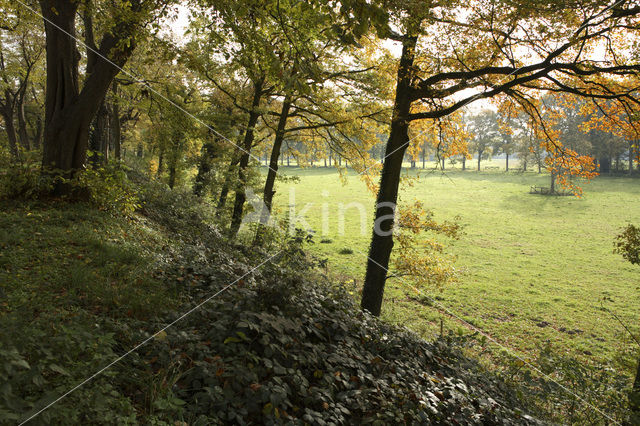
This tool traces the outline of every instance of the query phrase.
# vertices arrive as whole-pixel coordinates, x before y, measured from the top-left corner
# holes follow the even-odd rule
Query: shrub
[[[134,187],[128,179],[124,170],[116,163],[109,163],[96,168],[89,168],[80,172],[76,178],[71,181],[72,187],[80,191],[88,190],[89,198],[92,203],[100,209],[113,213],[129,216],[140,206],[138,197],[136,195]]]

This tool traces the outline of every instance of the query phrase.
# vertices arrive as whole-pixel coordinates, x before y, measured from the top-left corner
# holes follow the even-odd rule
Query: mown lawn
[[[449,249],[458,257],[458,266],[465,271],[460,283],[438,291],[427,291],[454,314],[480,328],[524,356],[532,356],[547,341],[556,350],[586,361],[615,362],[617,355],[634,347],[621,324],[607,310],[614,312],[632,331],[638,332],[640,309],[640,270],[612,252],[614,238],[626,223],[640,224],[640,180],[621,177],[599,177],[584,187],[584,198],[531,195],[529,189],[531,185],[548,186],[548,175],[494,171],[483,172],[452,170],[444,172],[426,169],[406,172],[419,178],[401,190],[401,203],[420,199],[440,220],[460,216],[466,233]],[[304,216],[310,228],[315,232],[313,251],[329,259],[329,268],[361,287],[369,239],[374,197],[354,172],[349,173],[344,186],[335,170],[323,168],[304,169],[284,167],[282,173],[301,177],[298,183],[279,183],[276,201],[280,215],[284,216],[294,201],[298,213],[310,202]],[[389,280],[382,315],[390,321],[404,324],[428,337],[439,332],[441,317],[447,329],[457,331],[464,326],[433,307],[420,304],[399,280]],[[349,207],[344,214],[344,233],[340,233],[339,206],[360,202],[366,215],[363,234],[358,207]],[[328,217],[323,234],[323,214],[326,210]]]

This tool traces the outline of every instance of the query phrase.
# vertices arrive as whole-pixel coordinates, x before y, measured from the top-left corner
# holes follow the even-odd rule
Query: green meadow
[[[549,186],[549,175],[532,172],[505,172],[501,170],[435,170],[431,162],[426,169],[406,169],[407,181],[401,191],[400,203],[421,200],[441,221],[459,216],[465,235],[448,247],[463,272],[460,282],[440,290],[424,288],[422,297],[400,279],[388,279],[382,316],[389,321],[404,325],[426,337],[437,335],[443,322],[445,332],[468,333],[472,330],[466,322],[482,330],[521,356],[534,356],[544,344],[583,361],[615,362],[618,355],[633,348],[624,326],[637,333],[640,313],[640,270],[612,252],[614,238],[626,223],[640,224],[640,181],[624,177],[599,177],[584,185],[583,198],[534,195],[529,193],[531,185]],[[312,249],[321,259],[328,259],[328,269],[353,287],[354,297],[362,284],[371,229],[374,198],[355,172],[349,171],[342,180],[335,169],[283,167],[283,175],[300,177],[298,182],[287,181],[278,183],[276,198],[278,214],[283,218],[295,203],[296,214],[302,211],[306,223],[297,224],[315,231]],[[482,167],[502,165],[498,162],[484,162]],[[363,216],[356,204],[363,206]]]

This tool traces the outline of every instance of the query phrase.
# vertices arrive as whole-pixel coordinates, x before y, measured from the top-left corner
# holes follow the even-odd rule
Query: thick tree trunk
[[[236,188],[234,205],[229,232],[230,238],[235,238],[239,230],[242,220],[244,205],[246,198],[245,186],[247,181],[247,170],[250,159],[250,152],[253,144],[255,127],[260,116],[258,109],[261,101],[264,78],[254,84],[254,93],[252,103],[252,108],[249,117],[244,139],[242,146],[243,150],[238,167],[238,180]]]
[[[477,168],[478,173],[481,169],[481,162],[482,152],[480,151],[478,151]]]
[[[411,70],[413,66],[416,37],[406,37],[404,41],[397,78],[397,85],[390,134],[386,147],[385,156],[377,199],[372,239],[370,246],[361,304],[362,309],[370,312],[376,316],[380,315],[388,269],[390,256],[393,248],[393,230],[395,211],[403,159],[409,142],[408,131],[409,122],[407,120],[410,111],[411,101],[410,96]]]
[[[286,126],[291,106],[291,99],[287,96],[284,100],[281,110],[275,136],[270,158],[269,168],[267,175],[263,192],[263,207],[260,218],[260,223],[254,240],[254,244],[258,245],[262,243],[262,238],[265,226],[268,222],[271,214],[272,208],[273,197],[275,193],[274,188],[278,167],[278,160],[285,134]],[[325,160],[325,168],[326,166],[326,158]]]
[[[78,72],[79,54],[76,47],[75,17],[79,3],[66,0],[40,0],[40,5],[45,21],[47,71],[46,86],[44,144],[42,165],[44,169],[55,170],[55,174],[70,177],[85,166],[90,125],[109,88],[113,79],[133,51],[135,44],[133,38],[126,35],[132,31],[130,22],[116,24],[111,33],[104,34],[100,47],[101,54],[110,56],[111,63],[99,58],[95,67],[91,73],[87,73],[82,90],[79,89]],[[64,185],[57,185],[53,192],[58,193],[67,193],[70,187]],[[127,38],[127,43],[122,43],[122,38]]]
[[[506,170],[504,171],[508,172],[509,170],[509,155],[507,152],[506,157]]]
[[[462,171],[465,171],[466,169],[466,157],[464,154],[462,157]]]
[[[556,176],[554,172],[551,172],[550,177],[550,193],[553,194],[555,193],[555,186]]]

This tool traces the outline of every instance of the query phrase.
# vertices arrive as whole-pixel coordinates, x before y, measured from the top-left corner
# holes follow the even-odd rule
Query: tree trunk
[[[441,169],[444,170],[445,170],[445,157],[442,157],[441,160]]]
[[[177,171],[176,170],[176,163],[175,161],[171,161],[169,165],[169,179],[168,184],[171,190],[172,189],[173,189],[175,185]]]
[[[89,145],[91,152],[90,159],[91,163],[95,166],[106,163],[108,159],[107,157],[108,149],[108,111],[103,101],[100,106],[96,114],[91,127],[89,141]]]
[[[5,126],[5,131],[7,135],[10,152],[12,156],[16,160],[20,158],[20,155],[15,128],[12,111],[11,111],[6,106],[0,113],[2,116]]]
[[[35,149],[39,149],[41,145],[41,141],[43,133],[43,123],[42,118],[40,114],[38,114],[36,118],[35,130],[33,138],[33,148]]]
[[[247,179],[247,170],[250,159],[250,151],[253,144],[255,127],[260,116],[258,109],[261,101],[264,78],[254,83],[254,92],[251,111],[249,117],[244,139],[242,147],[244,151],[241,156],[238,169],[238,180],[236,188],[234,205],[229,232],[230,238],[235,238],[239,230],[241,224],[244,206],[246,199],[245,187]]]
[[[636,424],[640,424],[640,359],[637,364],[637,368],[635,378],[632,390],[629,396],[631,414],[629,424],[633,425]]]
[[[611,172],[611,162],[610,158],[606,157],[603,157],[599,159],[600,169],[600,173],[602,174]]]
[[[462,171],[465,171],[466,169],[466,157],[464,154],[462,157]]]
[[[117,83],[115,80],[112,86],[112,90],[114,95],[112,104],[111,108],[112,120],[111,126],[112,130],[112,135],[114,154],[115,158],[119,163],[121,160],[121,145],[122,141],[121,130],[121,125],[118,94],[118,88]]]
[[[76,46],[76,36],[75,19],[79,3],[66,0],[40,0],[41,11],[45,20],[46,50],[46,82],[43,167],[49,171],[56,170],[55,174],[70,177],[85,166],[90,125],[110,86],[113,79],[130,56],[135,46],[135,39],[126,35],[132,31],[130,22],[123,22],[116,24],[112,31],[104,35],[100,47],[102,55],[110,55],[110,63],[99,57],[92,73],[87,73],[82,90],[79,89],[78,72],[79,53]],[[68,185],[57,184],[53,192],[59,194],[68,193],[70,189]],[[127,38],[128,43],[123,43],[123,38]]]
[[[207,185],[208,177],[211,170],[211,161],[214,155],[215,150],[213,145],[210,141],[203,144],[197,173],[194,183],[193,190],[194,195],[201,197]]]
[[[554,194],[555,192],[555,183],[556,177],[554,172],[551,172],[550,175],[551,175],[550,190],[550,194]]]
[[[18,96],[16,104],[17,109],[18,131],[18,136],[21,146],[27,151],[31,150],[31,146],[29,136],[28,138],[27,125],[24,102],[26,91],[26,86]]]
[[[288,95],[284,100],[280,114],[270,158],[270,162],[263,192],[263,207],[260,218],[260,223],[254,240],[254,244],[258,245],[262,243],[262,236],[264,232],[264,227],[268,222],[271,214],[272,208],[273,197],[275,193],[274,186],[278,168],[278,160],[285,134],[286,126],[291,106],[291,100]],[[326,166],[326,158],[325,160],[325,168]]]
[[[477,168],[478,173],[481,169],[481,163],[482,151],[478,151]]]
[[[163,172],[164,164],[164,150],[161,149],[159,154],[158,163],[157,173],[156,174],[157,178],[161,178]]]
[[[409,124],[407,120],[411,107],[410,90],[416,37],[405,37],[397,77],[397,83],[394,108],[389,139],[386,145],[385,156],[377,198],[374,224],[372,238],[370,246],[361,304],[362,309],[370,312],[376,316],[380,315],[390,257],[393,246],[393,226],[403,159],[409,142],[408,131]]]
[[[509,155],[510,154],[506,153],[506,170],[504,171],[508,172],[509,170]]]
[[[237,158],[232,158],[225,175],[225,179],[223,183],[216,207],[216,218],[220,218],[223,210],[226,204],[228,194],[231,184],[233,172],[235,167],[239,161],[239,157]]]

